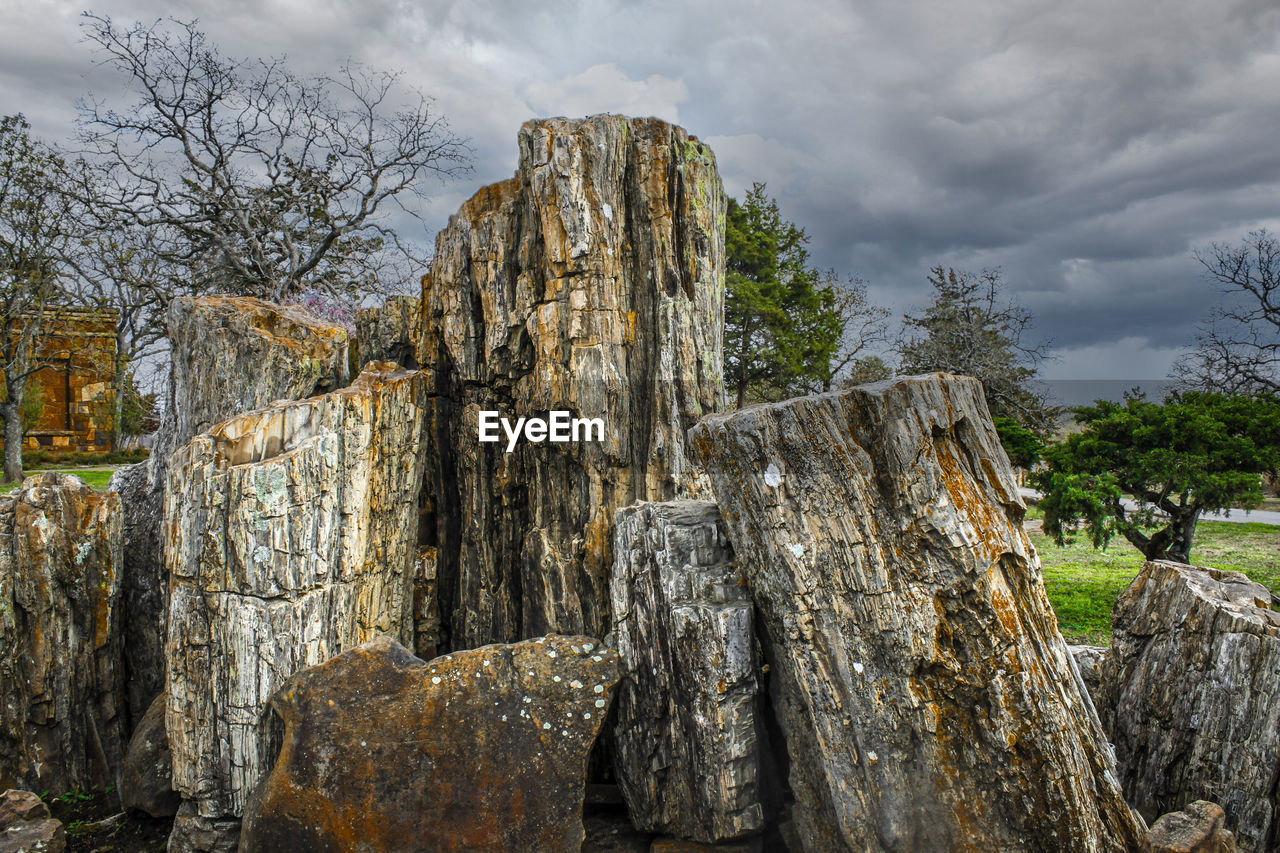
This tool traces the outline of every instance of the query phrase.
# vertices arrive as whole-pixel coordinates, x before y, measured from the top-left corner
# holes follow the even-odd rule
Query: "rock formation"
[[[169,454],[201,432],[237,414],[265,407],[276,401],[300,399],[348,384],[348,336],[343,328],[318,320],[297,307],[273,305],[250,297],[180,297],[171,302],[166,317],[173,356],[168,406],[150,461],[117,471],[109,488],[120,492],[125,510],[125,645],[131,720],[139,721],[154,697],[164,689],[164,623],[167,613],[167,579],[163,572],[161,508]]]
[[[118,469],[112,475],[107,489],[119,495],[122,512],[122,555],[121,574],[123,623],[122,627],[126,693],[130,727],[136,726],[164,686],[163,629],[167,588],[161,564],[162,490],[154,487],[151,476],[152,462],[148,460]]]
[[[184,812],[189,821],[239,815],[245,798],[275,753],[263,715],[270,697],[291,674],[384,633],[412,643],[417,500],[423,475],[424,376],[374,362],[348,388],[302,401],[283,403],[233,418],[198,436],[171,456],[166,496],[166,565],[172,581],[167,648],[168,676],[166,725],[173,758],[174,786],[198,807]]]
[[[1069,645],[1068,649],[1080,674],[1089,696],[1096,709],[1101,699],[1101,691],[1103,675],[1103,667],[1108,650],[1104,647],[1081,645]]]
[[[447,615],[448,645],[456,649],[555,632],[601,635],[608,630],[613,511],[638,501],[699,495],[701,483],[686,453],[685,430],[721,403],[725,200],[711,150],[681,129],[654,119],[597,116],[581,120],[551,119],[526,122],[519,135],[520,165],[514,178],[482,189],[464,205],[438,237],[431,273],[424,281],[418,362],[435,375],[431,458],[439,461],[429,474],[428,543],[437,547],[442,612]],[[507,442],[480,443],[478,434],[481,411],[496,411],[512,420],[562,411],[569,417],[602,420],[602,429],[577,443],[523,442],[507,453]]]
[[[48,807],[34,793],[20,790],[6,790],[0,797],[0,853],[63,853],[66,849],[65,831],[61,822],[51,818]]]
[[[1115,747],[1127,798],[1149,821],[1199,798],[1220,804],[1242,852],[1275,850],[1278,840],[1276,780],[1280,767],[1280,615],[1270,609],[1269,590],[1239,573],[1150,561],[1115,603],[1112,650],[1104,665],[1102,719]]]
[[[492,645],[423,662],[388,638],[380,638],[295,675],[275,696],[271,706],[284,719],[285,735],[279,758],[245,816],[240,853],[313,853],[324,850],[419,851],[527,851],[579,853],[583,843],[582,805],[589,751],[605,718],[618,671],[616,654],[588,638],[554,636],[512,645]]]
[[[0,788],[16,787],[60,793],[73,789],[101,791],[116,783],[125,747],[120,598],[121,508],[117,495],[97,493],[76,476],[49,472],[32,476],[16,491],[0,497]]]
[[[1024,508],[976,380],[938,374],[892,381],[710,417],[691,430],[691,441],[711,477],[725,523],[760,614],[774,707],[789,755],[795,819],[807,849],[865,851],[966,850],[1131,851],[1141,843],[1145,827],[1124,803],[1108,749],[1045,596],[1036,555],[1022,527]]]
[[[1236,853],[1237,849],[1233,835],[1225,827],[1225,815],[1221,806],[1202,800],[1189,803],[1184,810],[1162,815],[1150,829],[1140,853]]]
[[[413,605],[414,626],[413,631],[413,648],[415,655],[425,660],[436,658],[441,641],[441,622],[439,610],[436,552],[434,548],[421,548],[418,553],[414,574]]]
[[[157,696],[134,729],[124,760],[120,785],[121,804],[124,808],[142,811],[154,817],[168,817],[176,814],[181,801],[172,784],[172,759],[165,727],[166,694]]]
[[[619,653],[623,672],[613,739],[614,766],[636,828],[698,841],[718,842],[758,831],[764,827],[756,709],[757,689],[753,607],[721,525],[719,512],[712,502],[681,501],[640,504],[617,511],[611,595],[615,621],[613,642]]]
[[[420,300],[414,297],[398,296],[389,298],[382,306],[361,310],[355,318],[355,330],[356,364],[362,365],[372,361],[393,362],[409,368],[417,368],[416,349],[420,327]]]

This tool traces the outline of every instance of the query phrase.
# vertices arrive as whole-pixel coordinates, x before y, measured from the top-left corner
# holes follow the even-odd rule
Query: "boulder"
[[[241,819],[221,816],[207,816],[200,813],[199,804],[193,801],[184,801],[180,806],[164,850],[168,853],[236,853],[240,849]]]
[[[156,818],[174,816],[182,800],[172,785],[172,761],[165,728],[166,694],[157,696],[134,730],[124,760],[120,789],[121,803],[124,808],[142,811]]]
[[[588,755],[606,716],[618,669],[615,653],[584,637],[553,636],[511,645],[492,645],[423,662],[389,638],[379,638],[295,675],[273,698],[272,707],[284,720],[284,742],[277,762],[246,813],[240,849],[243,853],[313,853],[321,850],[432,851],[528,851],[578,853],[584,843],[582,808]]]
[[[239,815],[249,791],[268,768],[278,745],[264,719],[269,698],[293,673],[384,633],[412,644],[418,494],[423,482],[424,377],[389,364],[371,363],[350,387],[303,401],[282,403],[225,421],[172,454],[166,492],[166,564],[172,582],[166,653],[168,669],[166,726],[172,755],[174,788],[198,803],[197,816],[210,819]]]
[[[613,643],[618,650],[623,671],[612,738],[615,770],[636,828],[706,843],[727,840],[761,830],[764,825],[759,748],[763,739],[756,711],[758,692],[754,610],[714,503],[700,500],[640,504],[617,510],[611,595],[615,618]]]
[[[1236,853],[1237,849],[1233,835],[1225,827],[1225,815],[1222,808],[1216,804],[1200,800],[1188,804],[1184,810],[1161,816],[1150,829],[1140,853]]]
[[[691,431],[692,444],[710,474],[727,529],[756,605],[770,677],[769,693],[788,754],[796,826],[808,850],[893,851],[943,850],[1134,851],[1146,828],[1123,801],[1111,755],[1047,600],[1036,554],[1022,527],[1024,508],[976,379],[936,374],[895,380],[708,417]]]
[[[120,493],[125,510],[125,649],[131,721],[140,720],[154,697],[164,689],[164,653],[168,579],[164,574],[161,514],[169,455],[198,434],[235,415],[263,408],[278,400],[301,399],[348,384],[348,333],[341,327],[314,318],[299,307],[277,305],[246,297],[178,297],[171,302],[166,316],[172,355],[169,400],[150,460],[114,474],[109,488]]]
[[[613,116],[528,121],[519,132],[519,168],[512,179],[483,188],[462,206],[438,237],[431,272],[424,280],[417,361],[434,376],[428,525],[438,553],[441,602],[449,648],[458,649],[557,632],[602,636],[608,629],[613,512],[639,500],[660,501],[708,494],[687,452],[685,433],[700,417],[721,408],[725,199],[711,149],[681,129],[660,121]],[[514,426],[521,417],[599,419],[601,428],[582,429],[579,442],[521,441],[508,452],[508,441],[479,442],[481,412],[496,412]]]
[[[1149,562],[1116,602],[1111,652],[1104,664],[1102,717],[1116,750],[1126,797],[1149,821],[1199,798],[1220,804],[1241,851],[1268,850],[1280,831],[1277,821],[1276,775],[1280,760],[1280,613],[1270,610],[1269,590],[1238,573],[1167,562]]]
[[[118,496],[96,492],[77,477],[48,471],[28,478],[17,491],[0,497],[0,788],[15,787],[58,794],[73,789],[103,791],[116,784],[125,748],[125,703],[121,640],[121,508]]]
[[[21,821],[0,829],[0,853],[63,853],[67,849],[65,831],[61,822],[52,818],[28,821]]]
[[[33,792],[15,789],[5,790],[0,797],[0,829],[6,828],[20,821],[30,821],[48,819],[52,816],[46,804]]]
[[[280,400],[300,399],[346,386],[350,378],[348,362],[349,334],[343,327],[314,317],[299,306],[274,304],[250,297],[207,296],[175,298],[170,304],[166,318],[172,348],[171,403],[161,432],[169,452],[236,414],[257,410]]]

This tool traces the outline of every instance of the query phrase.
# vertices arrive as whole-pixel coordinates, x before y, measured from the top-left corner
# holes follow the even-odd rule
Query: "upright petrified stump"
[[[1270,592],[1242,574],[1167,562],[1149,562],[1116,602],[1111,650],[1103,664],[1101,713],[1115,747],[1127,798],[1149,821],[1201,799],[1220,804],[1242,852],[1275,850],[1280,842],[1277,784],[1280,758],[1280,614],[1269,609]]]
[[[420,314],[420,301],[417,297],[397,296],[388,299],[383,305],[362,310],[355,317],[355,331],[356,363],[361,365],[372,361],[393,362],[405,367],[417,368],[416,347],[419,336]]]
[[[297,307],[275,305],[250,297],[181,297],[172,301],[166,316],[172,353],[170,398],[151,459],[113,474],[110,488],[120,493],[125,510],[123,579],[125,602],[125,649],[131,722],[136,724],[164,685],[164,643],[168,580],[163,571],[161,516],[169,454],[199,433],[235,415],[261,408],[279,400],[301,399],[348,383],[348,336],[344,328],[319,320]]]
[[[618,510],[611,592],[615,618],[614,639],[623,669],[614,734],[615,769],[633,821],[638,829],[709,843],[734,838],[763,828],[758,731],[754,612],[713,502],[678,501],[640,504]]]
[[[430,517],[438,550],[441,599],[452,649],[555,632],[599,635],[608,630],[613,512],[637,501],[697,496],[703,486],[686,452],[685,430],[721,405],[725,201],[711,150],[681,129],[654,119],[597,116],[580,120],[552,119],[527,122],[519,133],[520,165],[513,179],[484,188],[464,205],[438,237],[431,274],[424,279],[418,362],[435,375],[432,459]],[[493,411],[509,418],[546,417],[551,410],[603,421],[603,429],[580,443],[523,442],[507,453],[507,441],[478,441],[480,412]]]
[[[17,491],[0,497],[0,790],[16,787],[59,794],[72,789],[103,791],[117,783],[126,743],[120,619],[121,509],[117,495],[97,493],[76,476],[49,472],[30,477]]]
[[[1139,846],[1144,828],[1123,801],[1109,751],[1046,599],[1035,553],[1022,528],[1023,506],[976,380],[937,373],[751,408],[707,419],[692,430],[691,440],[711,476],[725,523],[761,616],[774,706],[787,747],[800,836],[816,851],[1129,851]]]
[[[585,637],[553,636],[511,645],[492,645],[424,662],[388,638],[380,638],[295,675],[271,702],[285,723],[284,747],[260,794],[246,811],[240,853],[314,853],[318,851],[411,851],[426,853],[461,851],[579,853],[583,842],[582,813],[588,754],[605,718],[618,671],[616,653]]]
[[[174,787],[197,804],[200,817],[240,814],[246,797],[274,754],[264,714],[269,697],[292,673],[384,633],[411,643],[417,504],[423,469],[424,377],[389,364],[371,364],[349,388],[303,401],[280,404],[226,421],[172,454],[166,498],[167,560],[172,592],[167,651],[168,681],[167,729],[173,758]]]

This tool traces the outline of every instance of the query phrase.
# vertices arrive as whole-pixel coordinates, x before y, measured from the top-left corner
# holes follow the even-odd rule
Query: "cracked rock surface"
[[[1114,744],[1127,798],[1150,821],[1195,799],[1220,804],[1241,852],[1276,850],[1280,746],[1280,613],[1270,610],[1270,591],[1239,573],[1161,561],[1148,563],[1116,602],[1111,650],[1103,665],[1101,705],[1104,724]]]
[[[120,493],[125,512],[124,537],[125,654],[131,724],[138,724],[155,696],[164,689],[164,641],[168,604],[168,577],[164,574],[161,512],[169,454],[201,432],[233,416],[270,405],[275,401],[301,399],[348,383],[348,334],[340,327],[318,319],[295,306],[282,306],[247,297],[178,297],[171,302],[166,317],[172,355],[170,398],[151,458],[113,473],[110,489]]]
[[[1022,527],[1024,508],[976,380],[934,373],[711,416],[690,431],[694,448],[710,474],[731,541],[761,616],[772,703],[789,753],[795,822],[808,847],[824,851],[1130,851],[1140,845],[1145,827],[1124,802],[1107,745],[1045,595],[1037,557]]]
[[[74,475],[46,471],[28,478],[16,491],[0,497],[0,787],[62,793],[71,789],[102,791],[116,783],[125,749],[125,699],[121,640],[121,507],[117,494],[96,492]]]
[[[424,280],[417,361],[434,375],[429,522],[438,555],[440,598],[448,647],[457,649],[555,632],[601,635],[608,630],[613,511],[638,501],[705,495],[705,485],[688,456],[685,433],[699,418],[721,408],[725,200],[712,151],[684,130],[654,119],[595,116],[581,120],[551,119],[528,121],[519,132],[519,168],[512,179],[483,188],[461,207],[438,237],[431,272]],[[603,441],[523,443],[508,454],[506,444],[478,442],[479,413],[487,409],[514,419],[565,410],[575,417],[604,419]]]
[[[292,673],[384,633],[412,644],[418,496],[423,470],[424,376],[389,364],[372,363],[348,388],[306,400],[284,403],[233,418],[196,437],[172,456],[166,493],[167,567],[172,580],[167,652],[168,673],[166,726],[173,759],[173,786],[197,805],[200,819],[239,815],[249,792],[273,757],[276,747],[264,715],[269,698]]]
[[[623,667],[613,739],[614,765],[633,821],[640,830],[713,843],[759,831],[764,825],[760,774],[757,666],[752,604],[713,501],[674,501],[621,508],[616,515],[615,558],[611,589],[615,621],[613,640]]]

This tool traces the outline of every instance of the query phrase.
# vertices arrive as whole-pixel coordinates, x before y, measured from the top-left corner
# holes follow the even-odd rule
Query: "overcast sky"
[[[895,0],[680,3],[632,2],[502,2],[403,0],[167,3],[123,1],[92,9],[122,22],[168,15],[196,19],[225,53],[242,56],[286,55],[299,70],[323,71],[348,58],[396,70],[428,93],[475,150],[474,174],[438,188],[424,216],[432,234],[478,186],[508,177],[516,167],[516,130],[529,117],[611,112],[658,116],[682,125],[712,145],[731,196],[762,180],[788,217],[807,229],[815,262],[868,281],[873,299],[902,313],[927,302],[926,271],[937,264],[973,269],[997,265],[1058,356],[1043,370],[1049,378],[1160,378],[1216,297],[1191,252],[1213,241],[1234,241],[1257,227],[1280,228],[1280,6],[1271,0]],[[92,52],[80,39],[80,4],[6,1],[0,38],[0,115],[23,111],[46,140],[64,140],[74,129],[76,97],[91,89],[109,96],[114,81],[94,69]]]

